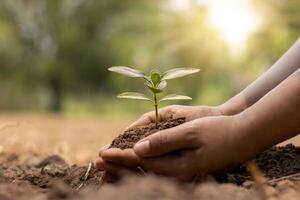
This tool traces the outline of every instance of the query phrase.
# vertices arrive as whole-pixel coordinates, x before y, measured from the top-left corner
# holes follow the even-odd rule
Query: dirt
[[[113,199],[117,198],[124,199],[229,199],[252,199],[259,198],[260,194],[253,183],[248,187],[243,187],[236,185],[249,182],[250,176],[246,171],[245,166],[241,166],[230,173],[223,176],[223,183],[210,180],[197,184],[180,184],[171,179],[152,175],[129,175],[116,184],[103,184],[103,172],[97,171],[93,165],[85,166],[69,165],[64,159],[57,155],[54,155],[44,158],[36,156],[21,162],[18,155],[1,155],[0,170],[0,200],[10,200],[15,199],[19,200],[28,199],[48,200],[71,199],[77,199],[81,200],[90,199]],[[268,179],[273,179],[300,172],[300,148],[292,145],[288,145],[284,147],[274,147],[260,154],[256,159],[257,164],[265,174]],[[266,184],[266,190],[269,196],[275,199],[287,195],[289,199],[300,199],[300,180],[297,176],[271,184]]]
[[[122,134],[121,134],[113,140],[111,146],[110,144],[110,148],[117,148],[124,149],[133,148],[134,144],[140,140],[152,134],[161,130],[170,128],[175,127],[185,122],[185,118],[179,118],[175,119],[171,119],[163,122],[158,123],[157,127],[155,123],[145,126],[134,128],[127,130]]]
[[[56,200],[67,199],[88,200],[99,199],[170,199],[223,199],[227,200],[236,199],[242,199],[246,200],[255,199],[290,199],[300,199],[300,175],[296,176],[295,174],[300,173],[300,147],[296,147],[292,145],[288,145],[283,147],[273,147],[258,155],[254,160],[265,176],[267,182],[262,185],[252,181],[250,176],[246,169],[246,164],[237,167],[226,174],[203,181],[199,183],[187,183],[183,184],[167,178],[150,174],[141,175],[133,174],[128,174],[117,183],[111,184],[104,175],[105,173],[97,170],[91,162],[84,166],[70,165],[59,155],[53,155],[46,157],[42,157],[35,155],[24,161],[19,154],[10,154],[0,153],[0,200],[23,200],[27,199],[40,200]],[[135,143],[141,139],[160,130],[177,126],[185,122],[184,118],[179,118],[160,123],[158,127],[153,124],[146,126],[128,130],[119,136],[112,142],[111,147],[122,148],[120,149],[132,148]]]
[[[300,147],[296,147],[291,144],[289,144],[283,147],[273,147],[263,152],[256,157],[255,162],[263,173],[270,179],[278,178],[292,174],[299,173],[300,171]],[[224,182],[228,182],[240,185],[251,178],[247,171],[247,167],[245,163],[245,165],[239,166],[234,169],[228,173],[224,176],[219,177],[219,181]]]
[[[50,156],[43,159],[36,157],[31,158],[22,163],[18,163],[18,155],[10,156],[0,164],[0,183],[29,183],[40,188],[47,188],[52,187],[52,184],[57,181],[60,181],[67,185],[71,188],[75,189],[79,187],[83,183],[88,186],[97,187],[101,184],[103,172],[97,171],[95,167],[92,164],[86,181],[84,181],[84,176],[87,171],[88,166],[79,166],[75,165],[69,166],[62,158],[57,155]],[[11,159],[12,156],[15,158]]]

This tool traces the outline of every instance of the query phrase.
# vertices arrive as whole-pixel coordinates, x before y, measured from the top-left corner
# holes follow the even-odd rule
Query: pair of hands
[[[125,169],[130,170],[135,170],[140,167],[148,171],[158,174],[174,177],[180,180],[190,180],[194,177],[217,172],[233,165],[240,161],[239,151],[235,150],[240,148],[239,146],[238,135],[239,129],[237,128],[236,117],[223,115],[222,111],[218,107],[196,106],[182,106],[173,105],[164,108],[160,110],[160,119],[165,120],[171,118],[186,117],[186,123],[173,128],[160,131],[143,139],[136,144],[133,149],[127,149],[123,150],[114,148],[108,149],[107,145],[100,150],[99,157],[96,161],[96,166],[101,170],[105,170],[113,174],[117,174]],[[146,125],[154,121],[155,117],[153,111],[144,115],[130,126],[129,128]]]

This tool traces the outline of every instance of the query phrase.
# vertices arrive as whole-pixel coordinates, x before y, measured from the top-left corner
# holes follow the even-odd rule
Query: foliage
[[[188,11],[174,11],[167,6],[169,1],[95,0],[0,0],[0,110],[43,110],[61,111],[70,107],[69,102],[77,108],[92,102],[109,102],[115,92],[119,92],[125,87],[137,92],[142,86],[129,83],[122,77],[106,75],[106,66],[113,66],[121,64],[132,66],[137,66],[144,71],[149,70],[146,66],[195,66],[203,69],[202,77],[194,76],[184,80],[184,85],[180,81],[172,83],[174,87],[166,88],[168,93],[183,93],[194,97],[194,103],[214,105],[222,102],[239,91],[268,67],[298,38],[300,33],[299,18],[300,8],[298,0],[285,1],[269,0],[263,1],[255,0],[255,9],[262,17],[262,26],[256,33],[252,35],[240,57],[232,56],[228,48],[216,29],[210,22],[207,6],[197,3]],[[144,109],[132,105],[130,109],[138,112]],[[98,104],[104,107],[112,104]],[[161,67],[159,71],[166,71]]]
[[[158,125],[159,119],[158,110],[158,106],[159,102],[165,101],[176,100],[191,100],[192,98],[188,96],[174,94],[170,94],[158,99],[157,95],[163,92],[167,85],[167,80],[183,77],[192,74],[199,72],[201,70],[194,68],[175,68],[167,71],[161,74],[158,70],[152,70],[147,77],[143,72],[128,67],[122,66],[109,67],[109,71],[115,72],[126,76],[136,78],[141,78],[145,80],[144,84],[151,92],[154,98],[150,98],[145,95],[141,93],[133,92],[126,92],[118,95],[117,97],[120,98],[143,100],[149,101],[153,103],[155,112],[155,117],[156,126]]]

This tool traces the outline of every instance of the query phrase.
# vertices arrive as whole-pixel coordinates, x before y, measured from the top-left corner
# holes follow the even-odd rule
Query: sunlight
[[[169,4],[170,8],[176,11],[185,11],[190,9],[191,7],[191,1],[189,0],[169,0]]]
[[[170,0],[170,7],[174,10],[180,12],[186,12],[191,9],[195,8],[195,5],[204,5],[208,7],[209,17],[212,23],[218,30],[223,39],[227,42],[230,48],[234,51],[238,51],[242,50],[248,37],[259,28],[260,23],[260,19],[256,14],[251,8],[251,4],[250,0]]]
[[[220,33],[224,38],[229,45],[233,48],[238,48],[238,49],[242,48],[246,41],[249,36],[258,28],[259,24],[259,20],[257,15],[251,9],[249,1],[245,0],[214,0],[209,2],[210,16],[213,24],[219,29]]]

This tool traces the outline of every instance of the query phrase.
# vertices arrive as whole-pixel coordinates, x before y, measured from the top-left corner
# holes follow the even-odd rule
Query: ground
[[[0,120],[0,199],[8,200],[15,199],[37,199],[41,200],[48,199],[133,199],[300,199],[300,181],[299,176],[285,177],[281,179],[273,179],[264,184],[258,180],[245,182],[240,186],[228,183],[221,184],[209,177],[205,181],[198,183],[179,184],[172,180],[152,175],[127,175],[119,184],[103,184],[102,172],[98,172],[90,163],[97,155],[98,147],[110,143],[133,119],[119,120],[107,120],[83,117],[70,117],[39,114],[17,114],[1,114]],[[298,138],[293,138],[294,145],[300,144]]]
[[[111,120],[107,119],[100,119],[96,117],[89,117],[83,116],[75,117],[71,117],[60,115],[38,114],[0,114],[0,152],[4,151],[7,152],[27,154],[31,152],[38,152],[44,155],[58,154],[65,158],[70,163],[85,164],[92,160],[94,160],[98,153],[99,148],[104,145],[109,144],[112,140],[115,137],[124,130],[124,128],[134,119],[124,119],[126,120],[115,119]]]

